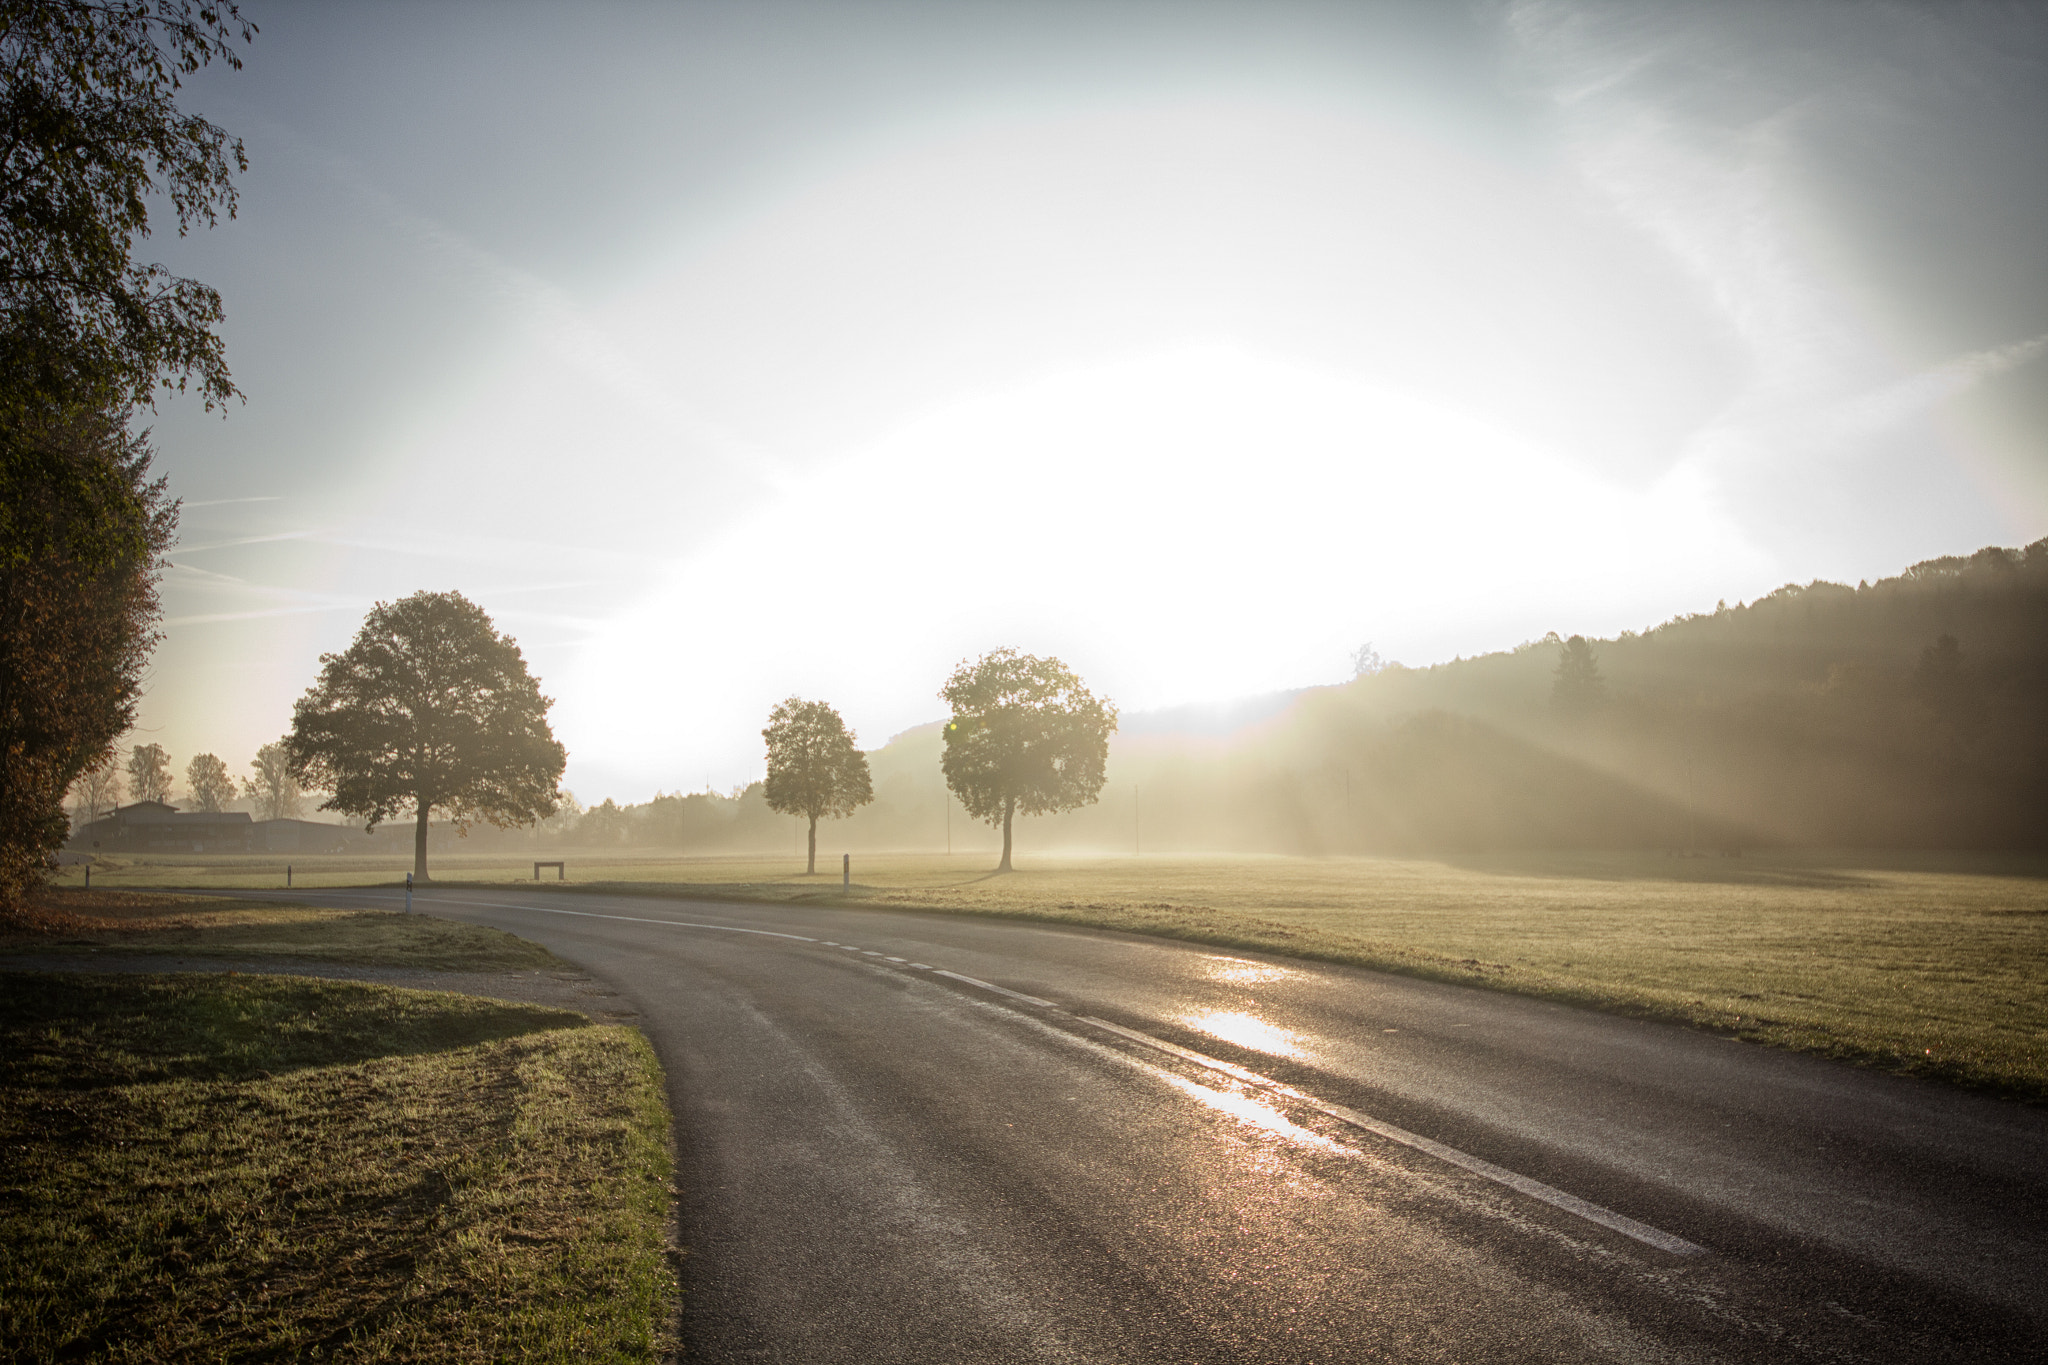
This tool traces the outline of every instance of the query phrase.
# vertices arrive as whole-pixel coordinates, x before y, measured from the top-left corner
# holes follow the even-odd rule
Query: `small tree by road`
[[[136,802],[169,802],[172,783],[169,754],[160,744],[132,746],[127,768],[129,792]]]
[[[1015,814],[1049,814],[1093,803],[1105,780],[1108,737],[1117,727],[1116,707],[1090,693],[1076,674],[1056,658],[1040,658],[1003,647],[957,669],[940,693],[953,712],[945,730],[942,768],[948,785],[971,817],[1002,827],[1003,843],[999,872],[1012,869],[1012,822]]]
[[[297,818],[303,810],[303,794],[298,782],[291,774],[289,757],[284,740],[262,745],[251,764],[251,775],[243,781],[242,794],[255,805],[257,819],[265,821]]]
[[[214,754],[199,754],[191,760],[186,769],[187,783],[193,799],[199,810],[209,813],[224,812],[228,803],[235,799],[238,792],[225,763]]]
[[[791,697],[775,707],[762,734],[767,743],[767,775],[764,794],[771,810],[809,819],[807,875],[815,874],[817,822],[822,818],[842,818],[873,799],[869,766],[839,714],[827,703]]]
[[[424,881],[430,813],[439,808],[462,825],[477,817],[502,828],[533,822],[553,812],[566,755],[546,721],[552,700],[542,695],[514,640],[498,632],[487,613],[457,592],[420,592],[394,603],[377,603],[348,651],[322,656],[322,676],[297,704],[285,746],[294,782],[334,793],[321,807],[366,819],[370,827],[405,812],[415,818],[414,875]]]

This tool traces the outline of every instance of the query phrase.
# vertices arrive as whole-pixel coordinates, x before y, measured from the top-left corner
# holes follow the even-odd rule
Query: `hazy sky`
[[[153,423],[185,519],[142,728],[183,761],[211,749],[239,770],[374,602],[424,588],[463,590],[519,639],[549,695],[579,795],[629,798],[756,777],[766,711],[791,692],[835,702],[868,745],[941,713],[935,691],[957,660],[1003,643],[1059,655],[1129,710],[1340,680],[1359,642],[1413,665],[1509,646],[1549,631],[1609,634],[1801,580],[1879,577],[1922,558],[2048,534],[2048,6],[2011,4],[1062,4],[529,6],[248,5],[263,29],[241,74],[202,76],[188,101],[248,142],[238,222],[146,250],[223,291],[229,361],[249,400],[223,420],[168,402]]]

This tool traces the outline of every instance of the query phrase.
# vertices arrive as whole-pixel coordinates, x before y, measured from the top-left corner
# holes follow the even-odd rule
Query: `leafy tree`
[[[130,791],[138,803],[147,801],[168,803],[171,792],[170,756],[160,744],[152,743],[145,746],[133,746],[127,765],[127,774]]]
[[[158,637],[158,576],[177,516],[160,480],[149,480],[147,444],[112,421],[95,418],[53,423],[34,429],[0,420],[0,912],[14,905],[46,872],[68,833],[62,797],[85,772],[112,755],[115,741],[131,726],[146,661]]]
[[[0,365],[17,402],[145,403],[161,383],[183,390],[194,379],[209,408],[236,395],[216,331],[223,314],[217,291],[131,256],[137,241],[151,234],[151,208],[168,204],[180,235],[237,211],[232,175],[247,167],[242,143],[206,120],[176,108],[181,79],[215,60],[239,69],[235,40],[249,42],[256,31],[228,0],[0,0]]]
[[[127,429],[133,405],[195,381],[208,409],[236,395],[215,329],[223,316],[218,295],[207,286],[133,259],[134,248],[166,205],[181,234],[236,210],[232,174],[246,167],[241,146],[212,124],[176,109],[180,79],[216,59],[239,66],[233,43],[254,36],[230,0],[0,0],[0,911],[10,909],[45,872],[66,831],[61,798],[130,725],[141,668],[157,640],[156,581],[177,515],[160,482],[147,480],[147,443]]]
[[[431,810],[443,809],[464,828],[476,817],[502,828],[535,821],[553,812],[566,756],[547,723],[551,699],[542,695],[514,640],[498,632],[487,613],[458,593],[421,592],[395,603],[378,603],[345,653],[322,655],[323,674],[295,707],[291,731],[285,742],[293,779],[334,793],[321,807],[366,818],[370,827],[408,810],[415,820],[414,876],[427,878],[426,847]]]
[[[187,766],[186,775],[188,786],[194,800],[201,811],[212,813],[221,813],[237,794],[236,786],[224,762],[213,754],[201,754],[194,757]]]
[[[109,753],[80,776],[73,788],[80,823],[91,823],[118,806],[123,792],[120,767],[115,755]]]
[[[1055,658],[1039,658],[1006,647],[959,666],[940,693],[953,712],[944,732],[942,767],[948,785],[971,817],[1002,825],[1003,847],[999,871],[1011,871],[1013,815],[1047,814],[1093,803],[1105,779],[1108,736],[1116,730],[1117,708],[1091,694],[1072,670]]]
[[[819,818],[842,818],[873,799],[868,763],[837,711],[825,702],[811,702],[792,696],[773,708],[767,727],[761,732],[767,744],[766,800],[772,811],[808,818],[807,875],[815,873],[816,831]]]
[[[1605,681],[1599,671],[1596,651],[1582,636],[1575,635],[1559,643],[1559,659],[1553,675],[1552,706],[1565,718],[1575,720],[1582,719],[1601,707],[1607,699]]]
[[[289,755],[284,741],[274,741],[259,748],[251,765],[251,776],[243,781],[243,795],[256,805],[257,818],[266,821],[297,818],[303,809],[303,794],[298,782],[292,775]]]

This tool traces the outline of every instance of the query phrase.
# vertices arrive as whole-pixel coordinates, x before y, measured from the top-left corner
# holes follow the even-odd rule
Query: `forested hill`
[[[1395,669],[1307,698],[1270,742],[1300,759],[1320,751],[1365,770],[1363,811],[1354,774],[1353,832],[1374,842],[1682,845],[1775,842],[1910,846],[2041,847],[2048,835],[2048,540],[2027,547],[1932,560],[1876,584],[1787,586],[1754,603],[1679,618],[1645,632],[1575,645],[1552,638],[1513,651],[1420,670]]]

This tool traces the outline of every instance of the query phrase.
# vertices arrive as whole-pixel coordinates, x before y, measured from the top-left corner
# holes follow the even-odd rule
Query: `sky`
[[[141,252],[222,291],[228,361],[247,400],[220,415],[172,398],[145,416],[184,517],[136,740],[244,766],[374,604],[422,589],[463,591],[518,640],[547,694],[583,800],[734,786],[759,776],[767,711],[789,694],[832,701],[868,747],[943,714],[936,692],[956,664],[1002,644],[1059,656],[1128,712],[1200,704],[1343,680],[1361,643],[1413,667],[1559,633],[1605,636],[1800,582],[1885,577],[1920,559],[2048,536],[2048,8],[2015,4],[1160,3],[266,5],[242,72],[202,72],[184,101],[246,141],[239,216],[213,232],[150,238]]]

